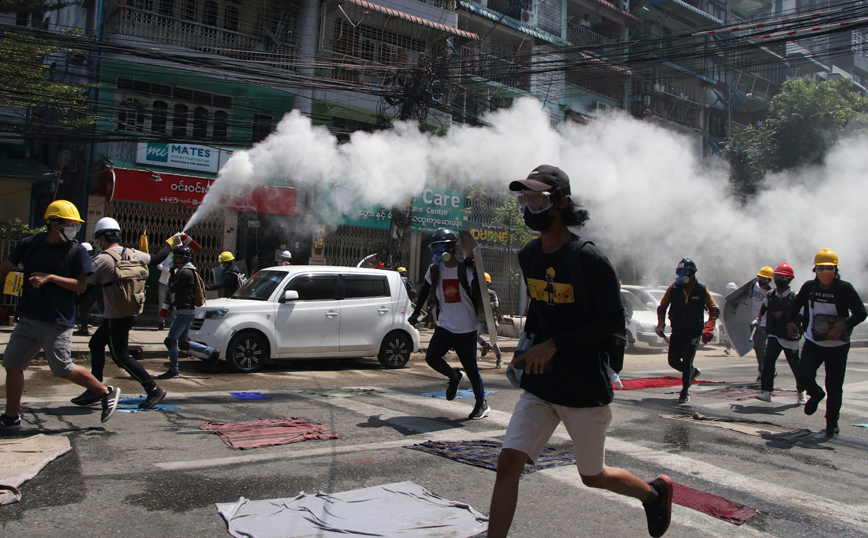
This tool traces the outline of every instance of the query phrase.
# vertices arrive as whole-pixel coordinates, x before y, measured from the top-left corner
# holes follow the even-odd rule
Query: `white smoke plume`
[[[667,129],[620,114],[589,125],[564,124],[555,129],[540,102],[527,98],[485,117],[488,127],[457,126],[441,137],[419,132],[415,124],[405,123],[387,131],[353,134],[349,143],[340,145],[324,127],[312,127],[309,119],[294,111],[286,116],[273,134],[250,150],[236,153],[223,169],[188,227],[211,211],[219,210],[218,201],[241,188],[281,182],[301,186],[338,183],[367,203],[398,204],[418,195],[426,186],[464,189],[473,184],[506,193],[511,180],[522,179],[538,164],[557,165],[570,175],[573,198],[590,211],[591,219],[585,234],[598,243],[618,266],[630,265],[632,274],[621,274],[624,283],[668,284],[673,280],[675,266],[682,257],[691,257],[699,267],[698,279],[720,292],[728,281],[744,284],[763,266],[789,262],[796,271],[795,287],[812,278],[810,271],[814,254],[823,247],[835,250],[841,259],[841,275],[860,289],[867,289],[868,245],[860,231],[866,229],[863,212],[868,186],[861,178],[868,166],[868,139],[831,153],[826,166],[768,178],[765,190],[743,207],[730,199],[726,170],[703,167],[695,154],[696,141]]]

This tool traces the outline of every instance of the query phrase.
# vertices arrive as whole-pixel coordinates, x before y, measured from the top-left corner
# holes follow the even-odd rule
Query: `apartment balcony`
[[[638,110],[633,110],[634,114],[640,117],[647,117],[652,116],[694,130],[702,130],[702,124],[704,107],[698,103],[683,96],[656,90],[649,90],[640,98]]]
[[[135,38],[186,48],[190,48],[206,54],[213,54],[274,67],[279,69],[296,70],[296,44],[280,44],[276,41],[187,20],[164,15],[124,5],[118,16],[118,35],[121,40]]]
[[[480,51],[477,47],[464,46],[461,51],[461,62],[460,67],[462,75],[468,76],[481,82],[485,81],[492,82],[526,92],[530,91],[530,76],[526,65]]]
[[[731,73],[730,86],[736,93],[733,97],[732,102],[733,106],[742,107],[750,111],[754,111],[759,110],[767,106],[771,98],[778,93],[780,89],[780,85],[758,75],[744,71],[734,69]]]
[[[730,0],[729,4],[731,11],[740,17],[746,20],[752,19],[755,15],[772,9],[774,5],[773,0]]]
[[[649,0],[649,5],[687,21],[700,27],[707,27],[711,25],[723,26],[724,21],[701,8],[699,0],[691,0],[687,1],[679,0]]]

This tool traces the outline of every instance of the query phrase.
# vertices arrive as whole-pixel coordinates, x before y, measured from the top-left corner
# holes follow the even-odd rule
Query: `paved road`
[[[103,428],[96,408],[81,409],[67,402],[79,389],[62,381],[53,382],[45,366],[30,369],[22,435],[44,432],[68,435],[74,450],[52,463],[22,488],[23,501],[0,509],[0,535],[18,538],[64,536],[228,536],[225,525],[213,503],[297,496],[298,492],[336,492],[409,480],[441,496],[466,503],[487,514],[494,472],[401,447],[428,440],[501,439],[518,394],[488,357],[481,362],[494,413],[482,421],[466,421],[473,400],[444,401],[420,394],[445,389],[445,382],[416,354],[407,369],[382,370],[374,359],[276,362],[254,375],[203,372],[197,360],[182,360],[183,378],[163,382],[170,394],[166,402],[182,409],[176,412],[119,413]],[[697,423],[677,422],[660,415],[697,412],[705,416],[765,420],[789,428],[823,429],[822,411],[809,418],[795,404],[793,395],[767,403],[702,394],[728,386],[738,388],[755,379],[754,359],[729,357],[713,346],[700,352],[698,360],[704,379],[723,382],[695,387],[690,405],[675,405],[677,387],[617,392],[606,463],[625,468],[648,480],[662,472],[688,486],[711,492],[760,511],[760,515],[739,527],[677,505],[668,537],[720,536],[839,537],[868,535],[866,490],[868,430],[852,425],[868,421],[868,349],[854,349],[850,356],[841,436],[830,440],[818,433],[794,444]],[[527,538],[577,536],[647,537],[643,512],[636,501],[583,487],[573,467],[562,467],[530,474],[522,480],[519,507],[511,536]],[[215,435],[178,434],[212,420],[228,422],[290,416],[322,423],[340,434],[340,438],[238,452],[227,447]],[[628,355],[624,378],[670,375],[663,352]],[[127,395],[141,394],[140,388],[112,365],[107,372]],[[267,401],[238,401],[228,392],[258,390],[272,397]],[[348,387],[375,387],[380,391],[347,397],[336,390]],[[778,388],[795,388],[784,360]],[[154,373],[166,366],[163,360],[147,359],[144,364]],[[550,444],[561,449],[569,446],[560,430]]]

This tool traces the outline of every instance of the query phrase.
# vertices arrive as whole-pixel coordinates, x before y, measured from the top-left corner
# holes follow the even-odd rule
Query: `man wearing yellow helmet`
[[[767,338],[766,318],[760,315],[762,308],[768,305],[767,297],[771,287],[771,282],[773,278],[773,269],[769,266],[764,266],[757,274],[755,283],[751,287],[752,337],[752,341],[758,367],[757,382],[762,381],[762,376]]]
[[[816,254],[814,261],[815,278],[805,283],[799,291],[787,316],[787,325],[789,336],[794,339],[804,334],[805,340],[799,365],[800,384],[809,397],[804,409],[805,414],[810,415],[815,413],[820,402],[827,396],[826,415],[826,434],[830,437],[839,433],[838,420],[842,403],[844,379],[852,329],[868,317],[864,303],[852,285],[840,278],[837,254],[829,249],[823,249]],[[816,372],[825,363],[825,393],[816,382]]]
[[[241,270],[235,262],[235,257],[230,251],[224,251],[219,255],[218,262],[225,268],[219,282],[206,286],[206,290],[220,290],[220,297],[231,297],[240,286],[246,279]]]
[[[415,303],[418,293],[413,283],[409,278],[407,269],[404,267],[398,267],[397,271],[401,277],[409,298],[411,302]]]
[[[88,277],[93,271],[93,265],[86,249],[74,240],[83,222],[76,207],[68,201],[58,200],[50,204],[45,213],[48,231],[23,239],[0,265],[0,281],[4,281],[12,268],[20,263],[24,266],[24,279],[20,309],[20,320],[12,333],[4,354],[2,364],[6,371],[6,410],[0,417],[0,429],[20,428],[20,403],[24,388],[24,372],[41,348],[44,352],[52,374],[82,386],[93,392],[102,403],[101,422],[109,421],[115,410],[120,396],[120,389],[104,385],[85,369],[73,363],[71,357],[71,341],[75,318],[75,294],[85,292]]]

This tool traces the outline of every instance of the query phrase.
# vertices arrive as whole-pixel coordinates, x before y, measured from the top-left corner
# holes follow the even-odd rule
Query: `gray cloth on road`
[[[10,504],[19,502],[21,498],[20,492],[17,488],[27,481],[35,477],[38,472],[53,460],[71,450],[68,438],[64,436],[50,436],[39,434],[27,438],[6,440],[0,441],[0,505]]]
[[[301,493],[294,498],[253,501],[241,497],[236,503],[217,503],[217,510],[226,521],[230,535],[240,538],[318,538],[355,536],[409,538],[469,538],[487,530],[487,517],[464,503],[444,499],[409,481],[331,494],[324,493],[310,494]]]

